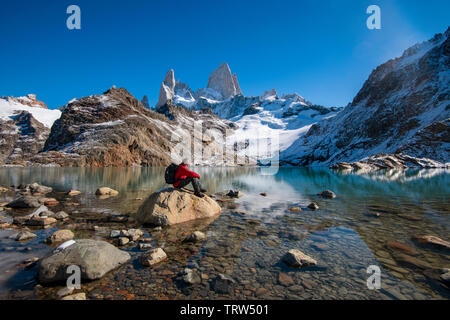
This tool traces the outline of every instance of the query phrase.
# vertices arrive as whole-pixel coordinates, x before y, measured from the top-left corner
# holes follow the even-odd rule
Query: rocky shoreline
[[[34,183],[15,187],[2,187],[0,191],[15,197],[12,201],[0,204],[2,218],[0,229],[13,231],[11,239],[19,243],[35,242],[37,230],[52,230],[42,241],[50,250],[45,256],[28,258],[20,268],[36,273],[35,289],[42,298],[75,300],[92,299],[126,299],[151,298],[167,284],[173,283],[182,296],[197,294],[199,298],[213,298],[217,295],[234,296],[237,289],[243,285],[242,293],[246,298],[263,299],[273,297],[269,289],[245,284],[245,280],[233,278],[226,264],[227,259],[237,259],[237,251],[247,252],[245,247],[231,245],[225,241],[223,246],[208,247],[215,236],[206,230],[218,220],[228,220],[235,215],[245,224],[239,228],[230,222],[231,230],[261,233],[265,232],[259,221],[246,217],[246,213],[238,210],[236,200],[243,196],[242,191],[219,192],[212,195],[210,200],[218,203],[225,213],[198,220],[192,214],[193,220],[167,227],[143,225],[129,215],[79,217],[74,209],[84,205],[76,201],[81,193],[77,190],[55,193],[51,188]],[[329,252],[329,246],[317,241],[313,247],[321,253],[311,255],[300,247],[287,248],[273,261],[250,263],[248,272],[259,274],[271,265],[279,265],[280,271],[276,275],[278,285],[292,293],[289,297],[295,299],[295,291],[314,290],[314,281],[308,280],[304,272],[299,286],[293,273],[296,268],[307,268],[304,270],[324,270],[323,255]],[[151,274],[157,272],[162,282],[157,281],[148,296],[136,297],[130,290],[122,296],[99,293],[98,288],[120,281],[130,281],[121,278],[124,271],[131,274],[142,272],[146,267]],[[417,258],[416,250],[400,242],[389,242],[385,247],[394,251],[396,260],[403,265],[424,270],[428,278],[448,288],[448,269],[437,268]],[[317,201],[306,205],[289,206],[290,215],[303,215],[321,211],[324,201],[334,201],[340,197],[329,189],[317,194]],[[62,272],[71,264],[82,266],[83,285],[81,290],[70,290],[60,285],[68,277]],[[421,235],[413,240],[419,245],[446,252],[450,249],[450,243],[433,235]],[[106,201],[117,196],[117,191],[104,187],[97,190],[96,196]],[[202,259],[204,266],[189,261],[189,256],[197,254],[206,249],[206,256]],[[202,270],[210,264],[214,266],[213,273]],[[279,243],[277,237],[269,236],[266,241]],[[304,240],[305,235],[282,235]],[[179,295],[168,294],[169,299]],[[140,208],[149,208],[147,203]],[[261,198],[269,196],[266,192]],[[58,249],[62,245],[67,247]]]

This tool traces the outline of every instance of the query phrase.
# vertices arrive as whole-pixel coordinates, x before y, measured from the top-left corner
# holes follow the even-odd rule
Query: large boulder
[[[68,267],[72,265],[79,266],[81,271],[81,280],[93,280],[101,278],[110,271],[126,263],[131,258],[129,254],[104,241],[99,241],[87,239],[76,240],[75,243],[61,250],[56,250],[51,254],[40,260],[38,267],[38,281],[42,284],[64,281],[71,275],[67,273]]]
[[[7,207],[14,208],[37,208],[41,206],[41,205],[36,197],[31,196],[23,195],[25,196],[20,196],[7,204]]]
[[[202,198],[196,196],[192,193],[179,190],[172,188],[166,188],[158,191],[149,196],[139,209],[137,215],[137,222],[160,226],[164,226],[176,224],[193,220],[213,217],[221,213],[221,208],[215,201],[206,195]]]

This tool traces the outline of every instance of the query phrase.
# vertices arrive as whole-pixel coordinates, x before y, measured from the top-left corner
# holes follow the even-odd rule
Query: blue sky
[[[0,37],[2,44],[0,50],[0,95],[17,96],[34,93],[52,108],[63,105],[73,98],[102,93],[114,84],[126,88],[140,100],[145,93],[152,104],[156,104],[160,85],[168,69],[173,68],[177,79],[187,83],[195,90],[206,86],[209,74],[225,60],[237,75],[245,95],[258,95],[271,88],[276,88],[279,94],[296,92],[315,103],[331,106],[342,106],[350,102],[374,68],[389,59],[400,55],[407,47],[430,38],[436,33],[444,32],[449,25],[450,1],[446,0],[357,0],[278,0],[274,1],[254,0],[227,1],[207,0],[176,1],[168,0],[121,0],[70,0],[22,0],[8,1],[2,0],[0,14]],[[381,7],[382,30],[368,30],[366,26],[366,7],[375,3]],[[66,9],[71,3],[81,7],[81,30],[67,30],[66,25]]]

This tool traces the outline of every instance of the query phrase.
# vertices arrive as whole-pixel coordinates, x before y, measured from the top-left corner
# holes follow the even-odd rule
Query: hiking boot
[[[203,198],[205,195],[201,193],[196,193],[198,192],[194,193],[194,195],[198,197]]]
[[[202,188],[201,187],[201,192],[204,193],[208,192],[207,191],[206,189]]]

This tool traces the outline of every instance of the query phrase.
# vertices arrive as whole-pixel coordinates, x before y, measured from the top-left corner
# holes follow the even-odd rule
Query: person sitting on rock
[[[206,192],[206,190],[202,188],[199,180],[202,178],[198,174],[187,169],[188,163],[188,159],[183,159],[182,163],[179,165],[174,177],[176,181],[173,186],[180,189],[186,186],[191,182],[194,189],[194,194],[199,197],[204,197],[204,193],[203,195],[202,192]]]

